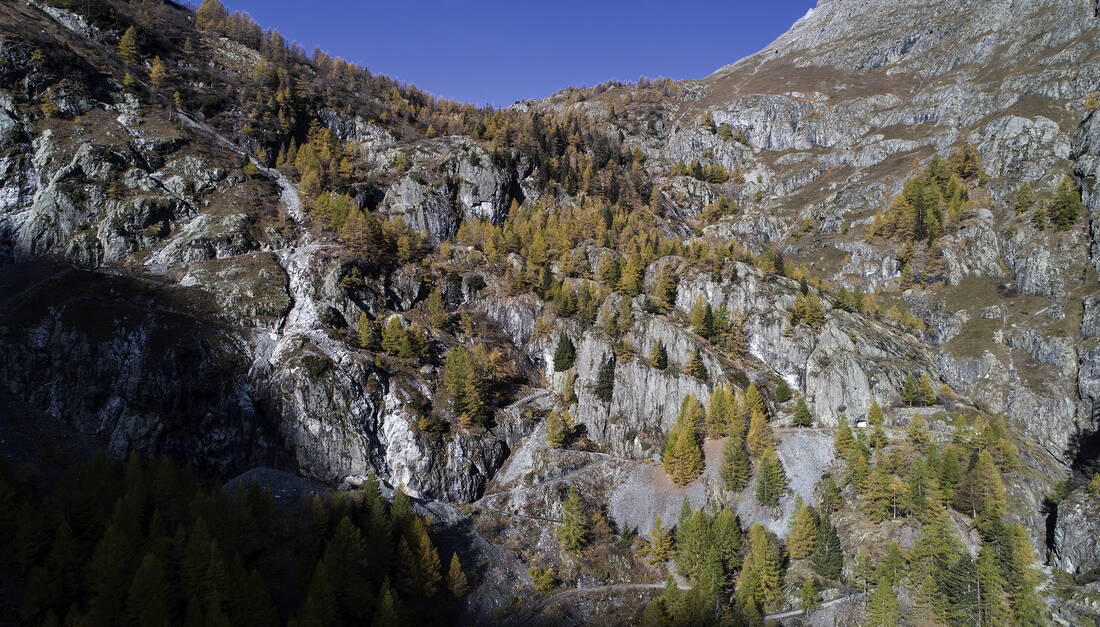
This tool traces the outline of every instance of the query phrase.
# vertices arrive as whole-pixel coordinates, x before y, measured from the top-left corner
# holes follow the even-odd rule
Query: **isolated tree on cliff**
[[[704,364],[698,351],[693,349],[689,360],[685,367],[686,372],[697,379],[706,382],[709,376],[708,370]]]
[[[597,398],[606,403],[610,403],[613,397],[614,383],[614,371],[615,365],[613,356],[601,365],[594,388],[594,392]]]
[[[793,391],[785,379],[780,379],[779,383],[775,386],[774,398],[777,403],[785,403],[793,397]]]
[[[575,347],[571,340],[566,334],[562,333],[559,337],[553,360],[554,368],[556,372],[566,371],[574,365],[576,356]]]
[[[561,417],[557,411],[551,411],[546,420],[547,440],[550,446],[556,448],[560,448],[564,445],[565,439],[565,429]]]
[[[666,307],[670,308],[675,304],[676,300],[678,284],[678,278],[668,265],[665,265],[659,272],[656,278],[654,286],[654,293],[659,302]]]
[[[813,423],[813,418],[804,397],[799,397],[794,412],[792,424],[797,427],[812,427]]]
[[[557,531],[557,535],[561,549],[572,552],[579,550],[586,543],[588,532],[588,519],[585,513],[584,503],[580,494],[576,489],[571,487],[563,504],[563,520]]]
[[[662,370],[666,370],[668,363],[668,358],[666,349],[662,341],[658,340],[655,344],[650,355],[650,364],[655,368]]]
[[[439,289],[435,289],[430,295],[426,301],[426,305],[428,312],[428,320],[432,327],[439,329],[445,328],[450,318],[447,313],[445,304],[442,293]]]
[[[1075,223],[1084,209],[1078,190],[1069,177],[1065,177],[1057,188],[1055,194],[1048,211],[1050,222],[1059,229],[1066,229]]]
[[[705,299],[701,298],[693,305],[689,318],[693,331],[704,338],[711,338],[713,333],[714,321],[713,311],[709,303]]]
[[[918,397],[921,405],[928,406],[936,404],[937,397],[933,382],[927,373],[923,373],[920,378],[918,385]]]

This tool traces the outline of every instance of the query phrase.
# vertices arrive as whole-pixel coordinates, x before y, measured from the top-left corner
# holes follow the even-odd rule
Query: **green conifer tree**
[[[559,544],[563,550],[571,552],[579,551],[587,542],[588,532],[588,519],[585,513],[584,502],[576,488],[571,487],[566,498],[563,503],[563,520],[557,531]]]
[[[698,350],[693,349],[689,360],[685,366],[685,372],[701,381],[706,382],[709,376],[708,370],[702,360]]]
[[[652,565],[657,565],[665,563],[673,557],[675,547],[672,534],[670,530],[664,527],[660,516],[658,515],[655,519],[653,528],[650,533],[650,541],[646,552],[648,560]]]
[[[768,449],[762,456],[758,464],[756,480],[756,498],[760,504],[771,507],[777,507],[787,485],[787,479],[782,465],[774,449]]]
[[[792,422],[793,426],[800,427],[813,427],[813,417],[807,404],[804,397],[800,396],[796,405]]]
[[[863,624],[870,627],[895,627],[900,624],[901,618],[897,598],[889,581],[884,577],[879,579],[868,601],[867,610],[867,618]]]
[[[928,406],[936,404],[937,397],[933,382],[926,372],[921,375],[918,384],[918,398],[921,405]]]
[[[666,349],[662,341],[661,340],[657,340],[652,349],[649,359],[651,366],[660,370],[665,370],[668,365],[668,357]]]
[[[826,518],[821,521],[815,547],[811,557],[814,571],[823,578],[833,581],[839,581],[843,567],[843,553],[841,543],[836,530],[831,521]]]
[[[796,499],[794,516],[787,538],[787,548],[791,559],[801,559],[809,557],[813,552],[817,543],[818,529],[816,517],[811,507],[804,502],[799,495]]]
[[[438,288],[431,293],[426,301],[426,305],[428,313],[428,320],[430,325],[435,328],[441,329],[445,328],[451,318],[447,313],[446,306],[442,293]]]
[[[767,450],[774,449],[775,444],[775,440],[770,426],[762,413],[758,411],[753,411],[751,418],[747,438],[748,448],[751,456],[755,459],[759,459]]]
[[[820,607],[821,599],[820,594],[811,576],[804,579],[804,580],[799,592],[799,608],[806,612]]]
[[[392,355],[399,355],[403,349],[407,348],[408,339],[405,327],[402,322],[399,316],[394,315],[389,318],[383,328],[381,344],[384,351]]]
[[[571,340],[565,333],[560,333],[553,360],[554,370],[557,372],[562,372],[571,369],[575,362],[576,353],[574,344]]]
[[[594,393],[597,398],[605,403],[610,403],[613,397],[614,383],[614,374],[615,364],[613,356],[602,364],[598,372],[594,388]]]
[[[866,488],[862,494],[864,514],[873,522],[880,523],[890,518],[892,513],[893,493],[891,487],[891,476],[882,464],[876,464],[868,478]]]
[[[744,441],[738,437],[730,437],[723,450],[723,461],[720,468],[720,472],[725,488],[732,492],[739,492],[747,486],[750,476],[750,464]]]
[[[547,441],[550,446],[556,448],[563,448],[565,441],[565,429],[560,414],[556,411],[551,411],[548,415],[546,421]]]

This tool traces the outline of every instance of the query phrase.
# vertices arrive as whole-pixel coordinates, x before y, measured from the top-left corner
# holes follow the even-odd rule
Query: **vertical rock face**
[[[1075,491],[1058,505],[1058,515],[1053,539],[1056,549],[1052,555],[1051,564],[1062,570],[1093,579],[1100,573],[1100,528],[1096,523],[1100,514],[1100,501],[1083,488]]]

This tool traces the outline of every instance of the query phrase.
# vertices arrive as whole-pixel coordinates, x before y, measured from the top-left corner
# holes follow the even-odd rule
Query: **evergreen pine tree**
[[[614,372],[615,364],[613,356],[602,364],[598,372],[597,378],[594,389],[595,396],[604,403],[610,403],[613,397],[614,383]]]
[[[654,345],[649,358],[651,366],[660,370],[666,370],[668,363],[668,359],[667,352],[663,343],[661,340],[658,340]]]
[[[732,492],[739,492],[747,486],[750,476],[750,464],[744,442],[740,437],[730,437],[723,451],[723,461],[719,472],[726,489]]]
[[[660,516],[658,515],[655,520],[653,527],[650,533],[650,541],[646,551],[648,560],[653,565],[658,565],[668,561],[672,558],[675,548],[671,531],[664,527]]]
[[[408,340],[406,330],[399,316],[395,315],[389,318],[383,328],[381,344],[383,350],[392,355],[400,355]]]
[[[921,405],[928,406],[936,404],[937,397],[933,383],[927,372],[921,375],[918,384],[918,398]]]
[[[780,380],[776,387],[774,397],[775,401],[779,403],[785,403],[793,397],[793,392],[790,386],[785,379],[780,379]]]
[[[892,501],[891,476],[882,464],[876,464],[868,478],[866,488],[862,494],[863,502],[863,510],[866,516],[874,522],[880,523],[891,517],[892,511]]]
[[[689,316],[689,321],[694,332],[702,337],[709,339],[713,336],[713,332],[714,318],[712,309],[709,303],[700,297],[693,306]]]
[[[853,441],[853,436],[846,416],[842,415],[839,419],[834,438],[834,453],[837,457],[844,458]]]
[[[807,405],[804,397],[800,396],[795,408],[792,424],[797,427],[813,427],[813,417]]]
[[[901,617],[896,596],[888,580],[883,576],[878,582],[869,599],[867,608],[868,616],[863,625],[877,627],[895,627],[901,623]]]
[[[147,553],[136,572],[130,587],[127,602],[127,614],[133,623],[139,625],[165,625],[171,622],[172,592],[161,560],[153,553]]]
[[[438,553],[432,543],[422,518],[417,517],[413,522],[413,538],[412,547],[415,552],[418,565],[418,581],[420,594],[425,598],[431,598],[436,595],[443,580],[443,575],[441,571],[441,564]]]
[[[340,616],[336,598],[324,560],[319,560],[314,570],[299,620],[303,625],[335,625],[340,624]],[[209,609],[206,622],[210,623]]]
[[[738,581],[738,592],[741,593],[742,587],[749,588],[748,592],[759,608],[763,607],[779,598],[781,582],[780,564],[777,550],[767,531],[761,524],[757,523],[750,528],[749,537],[749,552]]]
[[[666,307],[671,307],[675,305],[678,285],[678,278],[668,265],[664,265],[660,270],[654,283],[654,287],[655,295],[659,302]]]
[[[576,353],[574,344],[571,340],[565,333],[560,333],[553,360],[554,368],[555,372],[562,372],[568,370],[574,366]]]
[[[913,417],[907,428],[907,441],[917,453],[922,455],[928,453],[931,443],[931,436],[927,424],[922,417],[918,415]]]
[[[756,482],[756,498],[759,503],[766,506],[777,507],[787,485],[787,479],[782,465],[774,449],[768,449],[762,456],[758,464]]]
[[[588,531],[588,520],[585,514],[584,503],[577,489],[571,487],[563,504],[563,520],[557,531],[557,535],[561,548],[566,551],[572,552],[580,550],[587,541]]]
[[[380,596],[380,601],[377,608],[371,625],[374,627],[403,627],[407,624],[404,615],[403,609],[399,600],[387,580],[382,585]]]
[[[1069,177],[1065,177],[1058,186],[1048,210],[1048,214],[1051,224],[1060,229],[1065,229],[1073,225],[1084,210],[1084,206],[1081,200],[1079,192]]]
[[[685,371],[690,375],[704,382],[708,380],[709,373],[705,365],[702,360],[698,350],[693,349],[689,360],[685,366]]]
[[[360,312],[357,322],[357,335],[358,345],[362,348],[370,348],[374,342],[374,334],[373,325],[365,313]]]
[[[426,305],[428,312],[428,320],[430,325],[435,328],[440,329],[444,328],[450,320],[446,310],[446,306],[442,293],[438,288],[431,293],[426,301]]]
[[[807,576],[804,580],[799,592],[799,608],[805,611],[813,610],[820,607],[821,600],[820,595],[812,578]]]
[[[984,543],[980,550],[976,566],[978,600],[979,604],[979,624],[996,625],[1012,623],[1013,616],[1005,594],[1005,585],[996,557],[997,549],[988,543]]]
[[[919,394],[916,383],[913,378],[912,374],[908,373],[904,381],[901,393],[903,401],[910,406],[915,406],[919,399]]]
[[[668,440],[662,452],[662,466],[677,485],[686,485],[699,476],[704,468],[704,461],[695,426],[698,420],[698,403],[692,396],[688,396],[683,403],[677,422],[669,434]]]
[[[775,448],[775,441],[771,428],[764,416],[759,410],[752,413],[747,438],[748,447],[750,455],[755,459],[759,459],[767,450]]]
[[[227,18],[228,13],[219,0],[204,0],[202,4],[196,11],[196,20],[200,28],[207,30],[211,30],[217,28],[221,22]]]
[[[478,425],[483,425],[488,422],[490,415],[489,409],[485,399],[481,381],[475,372],[471,371],[466,378],[462,393],[462,413],[460,417],[465,426]]]
[[[787,548],[791,559],[801,559],[811,556],[816,545],[818,532],[816,517],[811,507],[804,502],[799,495],[796,499],[794,516],[787,539]]]
[[[565,440],[565,431],[560,414],[556,411],[551,411],[548,415],[546,421],[547,441],[550,446],[556,448],[560,448],[564,446]]]
[[[836,530],[831,521],[826,518],[821,521],[816,543],[812,556],[812,565],[815,572],[823,578],[833,581],[839,580],[843,567],[843,555],[841,543]]]
[[[768,416],[767,408],[758,388],[755,383],[750,383],[746,389],[744,395],[743,404],[745,409],[746,415],[750,416],[757,411],[766,417]]]

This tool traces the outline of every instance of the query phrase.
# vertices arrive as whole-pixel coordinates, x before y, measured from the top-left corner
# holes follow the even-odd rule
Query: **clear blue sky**
[[[591,86],[609,80],[634,80],[641,76],[681,79],[704,77],[715,69],[761,49],[816,4],[816,0],[746,0],[658,2],[647,0],[569,0],[530,2],[526,0],[413,0],[381,2],[372,0],[222,0],[230,11],[248,11],[264,28],[274,28],[312,53],[314,47],[438,95],[470,103],[506,106],[518,100],[544,97],[569,86]]]

